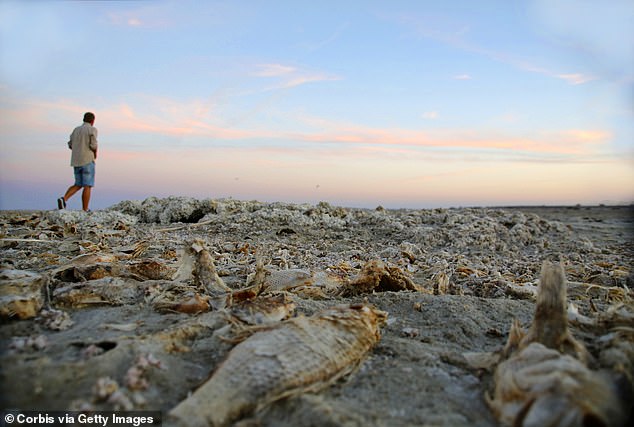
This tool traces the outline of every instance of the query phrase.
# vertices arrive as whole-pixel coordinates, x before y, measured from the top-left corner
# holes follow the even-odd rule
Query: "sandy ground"
[[[504,344],[513,318],[528,327],[535,307],[530,291],[535,287],[543,259],[562,261],[570,284],[569,299],[589,318],[632,296],[634,248],[634,207],[537,207],[485,209],[377,210],[344,209],[323,204],[315,206],[173,198],[128,202],[88,215],[78,212],[0,212],[0,259],[3,269],[37,272],[49,278],[47,287],[52,307],[67,313],[73,323],[54,330],[40,317],[25,320],[3,319],[0,328],[0,407],[23,410],[120,409],[157,410],[166,413],[206,380],[231,349],[225,315],[217,311],[189,314],[160,310],[147,297],[151,285],[164,286],[182,261],[182,249],[196,237],[209,247],[220,276],[234,290],[243,287],[259,256],[272,270],[301,269],[313,272],[329,272],[349,279],[356,276],[368,260],[379,259],[404,271],[422,291],[377,291],[352,297],[289,292],[299,314],[309,315],[332,305],[365,301],[389,313],[380,340],[355,372],[318,393],[307,393],[275,403],[262,411],[244,416],[254,425],[271,426],[436,426],[497,426],[483,396],[491,388],[492,372],[470,366],[463,354],[499,350]],[[82,254],[117,255],[119,261],[102,263],[120,266],[91,279],[61,272]],[[598,368],[613,369],[601,364],[598,341],[607,331],[572,324],[572,331],[598,359]],[[123,275],[132,264],[154,261],[164,269],[152,277]],[[130,295],[100,293],[97,299],[85,289],[101,281],[117,289],[137,289]],[[119,393],[102,392],[104,377],[114,382]],[[85,290],[73,299],[62,291],[70,286]]]

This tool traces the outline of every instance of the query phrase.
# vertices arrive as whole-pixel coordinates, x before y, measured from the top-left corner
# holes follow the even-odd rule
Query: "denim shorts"
[[[75,167],[74,166],[75,186],[86,187],[84,186],[92,187],[94,186],[95,172],[95,161],[83,166]]]

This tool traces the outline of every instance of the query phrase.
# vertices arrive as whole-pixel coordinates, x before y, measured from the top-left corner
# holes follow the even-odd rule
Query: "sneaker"
[[[59,209],[66,209],[66,203],[63,197],[61,197],[57,199],[58,210]]]

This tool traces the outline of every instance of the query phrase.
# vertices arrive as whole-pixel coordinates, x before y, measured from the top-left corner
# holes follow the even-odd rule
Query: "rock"
[[[48,282],[48,276],[28,271],[16,270],[2,270],[0,273],[0,317],[7,319],[10,318],[25,319],[34,318],[43,306],[44,302],[44,289]]]
[[[51,330],[58,331],[69,329],[74,323],[70,317],[68,313],[60,310],[52,309],[45,309],[40,312],[38,320],[47,328]]]
[[[167,224],[179,222],[186,223],[196,223],[208,213],[214,211],[214,203],[209,200],[198,200],[187,197],[170,197],[163,199],[151,197],[142,202],[130,201],[122,202],[110,208],[110,211],[119,211],[125,214],[137,216],[142,222],[149,223],[154,223]]]

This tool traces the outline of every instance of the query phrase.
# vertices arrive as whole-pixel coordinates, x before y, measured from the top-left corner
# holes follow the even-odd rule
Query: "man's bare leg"
[[[73,185],[72,186],[68,188],[68,189],[63,197],[65,202],[66,202],[76,193],[82,188],[81,186]]]
[[[84,186],[83,188],[82,197],[82,206],[84,211],[88,211],[89,201],[90,203],[91,191],[92,187],[88,186]]]

